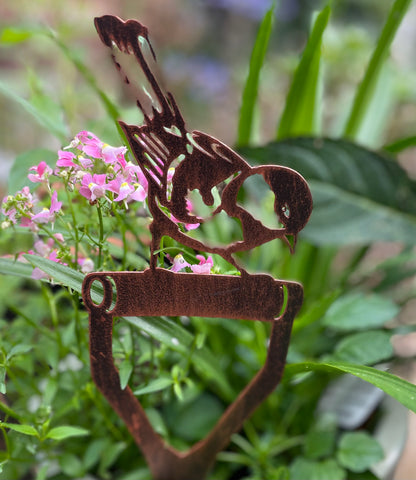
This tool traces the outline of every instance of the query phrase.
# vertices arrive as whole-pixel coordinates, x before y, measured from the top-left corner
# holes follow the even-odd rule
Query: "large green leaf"
[[[295,479],[320,480],[346,480],[346,473],[344,469],[338,465],[334,459],[328,459],[321,461],[317,461],[306,459],[302,457],[297,457],[290,467],[291,478]]]
[[[360,473],[363,472],[375,463],[382,460],[384,456],[383,450],[378,442],[367,433],[365,432],[347,432],[342,437],[339,444],[339,449],[337,453],[337,458],[340,464],[351,471]]]
[[[282,116],[279,125],[277,137],[281,138],[303,134],[310,134],[315,133],[319,88],[320,66],[322,37],[328,22],[331,10],[327,5],[316,18],[310,37],[306,46],[299,64],[295,72]]]
[[[324,317],[323,324],[334,330],[343,332],[347,331],[362,330],[367,330],[371,328],[381,327],[387,322],[393,319],[399,313],[399,307],[391,300],[380,295],[368,295],[358,292],[344,295],[336,300],[328,309]]]
[[[384,371],[381,371],[371,367],[341,362],[334,362],[306,362],[290,364],[286,366],[285,373],[285,380],[296,374],[305,372],[320,371],[331,373],[348,373],[353,375],[376,386],[411,410],[416,413],[416,386],[394,375]]]
[[[409,179],[405,171],[393,160],[383,155],[344,140],[297,138],[279,142],[273,142],[263,147],[241,149],[241,153],[253,164],[276,164],[291,167],[304,176],[309,183],[313,196],[314,208],[310,221],[302,232],[303,236],[315,245],[364,245],[377,241],[398,241],[413,245],[416,237],[416,183]]]
[[[333,354],[335,359],[352,363],[371,365],[390,359],[393,355],[393,348],[390,340],[391,336],[388,332],[377,330],[375,331],[367,331],[354,334],[343,338],[336,346]]]

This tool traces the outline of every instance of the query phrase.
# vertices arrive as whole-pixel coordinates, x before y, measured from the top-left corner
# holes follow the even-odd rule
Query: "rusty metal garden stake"
[[[251,249],[276,238],[283,239],[292,250],[296,242],[296,236],[309,219],[312,207],[311,194],[305,181],[295,170],[275,165],[251,167],[236,153],[215,138],[197,131],[189,133],[172,95],[163,93],[152,72],[143,52],[147,49],[151,59],[155,57],[144,26],[133,20],[125,22],[114,16],[104,16],[94,21],[102,42],[114,49],[113,58],[126,83],[132,85],[126,73],[127,57],[134,56],[148,84],[137,89],[137,104],[144,114],[144,126],[120,124],[136,159],[148,181],[148,205],[153,218],[150,268],[142,272],[95,272],[86,276],[83,286],[83,298],[90,315],[90,355],[93,380],[112,407],[123,420],[143,454],[155,480],[203,480],[213,464],[217,453],[226,447],[232,434],[240,430],[244,422],[276,387],[282,378],[293,321],[302,303],[303,289],[298,283],[277,280],[268,275],[249,275],[236,261],[232,255],[237,252]],[[154,430],[138,400],[128,386],[121,390],[119,374],[114,364],[112,352],[113,317],[142,316],[192,316],[226,318],[271,322],[272,326],[266,361],[263,367],[227,409],[209,434],[186,452],[180,452],[167,445]],[[221,204],[211,215],[224,211],[241,222],[243,239],[228,246],[207,245],[184,233],[172,219],[189,224],[204,223],[203,219],[188,213],[186,200],[189,191],[198,190],[205,204],[211,207],[214,202],[211,189],[228,179],[221,197]],[[218,254],[240,270],[241,276],[177,273],[155,266],[161,238],[166,235],[192,249]],[[261,175],[275,195],[274,208],[282,227],[274,229],[266,227],[237,203],[237,196],[245,180],[252,175]],[[92,298],[92,287],[95,282],[101,283],[104,293],[101,303],[95,303]],[[168,192],[168,172],[171,167],[175,167],[171,188]]]

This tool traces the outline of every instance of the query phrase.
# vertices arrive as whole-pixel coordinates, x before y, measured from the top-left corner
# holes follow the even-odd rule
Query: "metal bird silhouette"
[[[163,92],[152,71],[156,68],[156,57],[149,41],[147,28],[135,20],[124,21],[114,16],[107,15],[95,19],[95,25],[102,42],[113,50],[112,57],[117,68],[127,84],[134,88],[133,79],[128,72],[131,67],[131,56],[135,57],[146,81],[135,91],[137,105],[144,115],[143,125],[128,125],[121,121],[119,123],[128,141],[135,158],[148,181],[148,206],[153,218],[151,226],[152,239],[150,268],[156,268],[156,253],[159,248],[162,236],[167,235],[184,245],[197,250],[221,255],[226,260],[244,272],[232,256],[236,252],[248,250],[277,238],[282,239],[291,247],[288,236],[293,236],[295,245],[297,235],[307,222],[312,210],[312,198],[307,183],[299,173],[287,167],[272,165],[252,167],[233,150],[215,138],[199,131],[188,132],[181,114],[172,94]],[[244,238],[227,246],[207,245],[183,232],[166,212],[170,212],[178,221],[188,224],[204,223],[204,219],[191,215],[187,209],[187,198],[189,191],[198,190],[206,206],[214,205],[213,188],[228,179],[231,179],[222,191],[221,202],[212,215],[216,215],[222,211],[240,221]],[[237,196],[245,180],[256,174],[261,175],[275,195],[274,210],[283,228],[267,228],[238,203]],[[171,167],[175,167],[170,190],[168,186],[168,172]]]

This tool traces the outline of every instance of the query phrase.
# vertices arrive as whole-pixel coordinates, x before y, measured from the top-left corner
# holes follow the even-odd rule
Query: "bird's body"
[[[95,25],[102,41],[108,46],[113,48],[113,59],[125,82],[131,85],[131,77],[125,73],[126,56],[134,55],[148,85],[138,89],[137,104],[144,116],[144,124],[139,126],[120,123],[136,159],[148,181],[148,205],[153,218],[151,227],[152,239],[151,267],[156,267],[154,252],[158,250],[162,236],[167,235],[186,246],[201,251],[218,254],[241,270],[231,255],[237,252],[247,250],[277,238],[284,239],[288,244],[287,235],[295,236],[304,227],[310,216],[312,207],[312,198],[305,180],[296,172],[290,168],[272,165],[252,167],[239,155],[214,137],[198,131],[188,132],[178,107],[172,95],[163,93],[149,66],[149,59],[145,58],[144,49],[150,51],[150,61],[156,59],[148,38],[147,29],[137,21],[130,20],[125,22],[114,16],[95,18]],[[181,231],[176,223],[160,207],[167,209],[178,222],[189,224],[203,223],[203,219],[193,215],[187,210],[187,198],[189,191],[198,190],[204,203],[210,207],[214,204],[212,189],[229,179],[223,191],[220,204],[212,215],[222,212],[241,221],[243,239],[228,246],[215,246],[207,245]],[[261,175],[275,195],[275,211],[283,228],[272,229],[264,226],[237,202],[237,195],[246,179],[257,174]],[[175,168],[171,183],[171,191],[168,190],[168,171]]]

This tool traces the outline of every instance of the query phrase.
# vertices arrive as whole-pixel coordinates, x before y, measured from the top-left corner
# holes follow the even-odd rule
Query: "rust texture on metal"
[[[120,123],[136,160],[148,180],[148,206],[153,218],[150,228],[152,235],[150,268],[142,272],[95,272],[86,276],[83,286],[83,298],[90,315],[90,353],[92,378],[112,407],[123,420],[143,453],[155,480],[192,480],[203,479],[211,467],[218,452],[226,447],[232,434],[240,430],[244,422],[264,399],[276,388],[282,377],[293,321],[302,303],[303,289],[299,283],[277,280],[266,274],[249,275],[236,261],[232,254],[248,250],[277,238],[282,239],[292,250],[297,235],[307,222],[312,211],[312,198],[306,182],[296,171],[286,167],[271,165],[252,167],[235,152],[215,138],[197,131],[188,132],[178,107],[172,95],[163,92],[154,75],[155,56],[148,38],[147,28],[133,20],[123,21],[113,15],[95,18],[95,25],[102,42],[112,49],[114,62],[125,82],[133,88],[132,78],[128,71],[132,58],[146,80],[136,91],[136,102],[144,117],[143,124],[139,126]],[[119,374],[113,362],[112,345],[113,317],[132,316],[192,316],[241,319],[270,322],[272,326],[266,362],[263,367],[225,412],[207,437],[185,452],[180,452],[167,445],[154,430],[138,400],[129,386],[121,390]],[[240,221],[243,239],[225,246],[208,245],[186,234],[172,219],[188,224],[204,223],[204,219],[193,215],[187,211],[187,196],[190,191],[197,190],[207,206],[215,204],[211,189],[227,180],[223,185],[220,204],[211,215],[223,212]],[[177,273],[156,266],[161,238],[165,235],[194,250],[218,254],[241,271],[241,276]],[[282,227],[267,228],[238,203],[237,196],[244,182],[252,175],[261,175],[275,196],[274,210]],[[101,282],[105,294],[100,304],[95,303],[92,298],[93,282]],[[168,189],[168,177],[171,166],[175,169]]]

